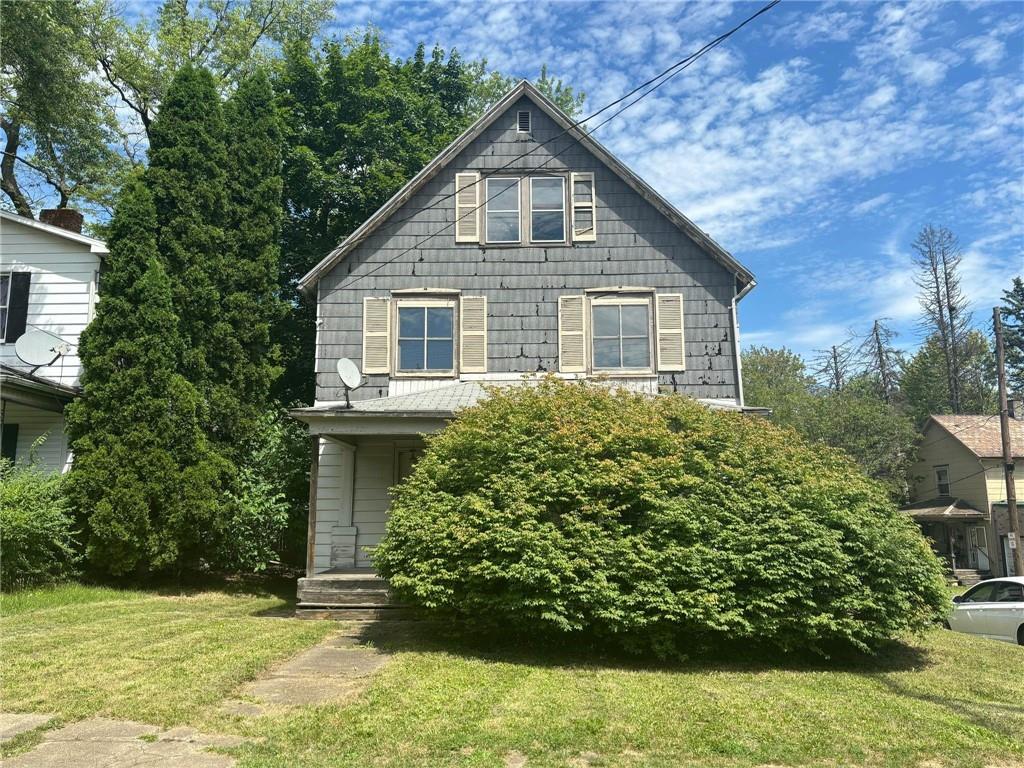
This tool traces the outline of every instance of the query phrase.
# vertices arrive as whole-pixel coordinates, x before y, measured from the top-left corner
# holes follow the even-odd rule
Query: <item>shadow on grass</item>
[[[513,632],[483,634],[470,631],[453,622],[424,619],[417,621],[382,620],[363,624],[358,629],[358,640],[387,652],[413,651],[442,653],[479,660],[553,668],[607,668],[638,671],[710,672],[717,671],[749,672],[780,671],[818,672],[825,671],[872,675],[892,672],[923,671],[932,664],[927,650],[895,641],[873,656],[846,649],[834,649],[827,657],[811,653],[788,653],[768,648],[751,648],[749,644],[718,642],[714,651],[681,659],[660,659],[651,653],[633,655],[612,642],[602,642],[581,634],[544,638]]]
[[[296,574],[288,571],[280,571],[275,573],[253,574],[220,574],[191,572],[175,576],[156,576],[144,579],[91,579],[87,582],[94,585],[125,590],[134,590],[164,597],[189,597],[208,592],[218,592],[236,596],[250,596],[262,598],[277,598],[281,605],[256,612],[252,615],[292,615],[296,601]]]

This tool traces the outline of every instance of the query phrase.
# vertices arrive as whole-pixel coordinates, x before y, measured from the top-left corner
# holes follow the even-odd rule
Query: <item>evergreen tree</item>
[[[1003,323],[1005,359],[1008,389],[1012,394],[1024,395],[1024,280],[1014,276],[1010,290],[1004,290],[1001,310]]]
[[[160,254],[171,281],[174,310],[179,317],[186,346],[184,373],[222,418],[232,419],[235,413],[225,413],[213,390],[222,350],[231,337],[231,326],[222,318],[220,288],[226,269],[226,239],[224,228],[227,208],[227,155],[221,103],[211,74],[205,70],[185,64],[172,81],[158,117],[153,123],[148,179],[156,207]]]
[[[269,79],[261,69],[242,81],[226,107],[229,165],[228,252],[230,256],[223,275],[223,317],[230,327],[232,335],[218,352],[224,366],[223,382],[238,399],[238,416],[226,436],[237,446],[255,430],[258,418],[269,407],[271,386],[282,371],[277,364],[279,349],[271,340],[271,327],[284,316],[285,306],[277,296],[280,250],[279,246],[282,212],[281,142],[282,132]]]
[[[171,284],[158,256],[156,213],[150,192],[138,178],[124,190],[111,223],[110,254],[104,278],[104,297],[80,342],[83,396],[69,406],[66,419],[75,461],[69,480],[69,494],[80,515],[88,521],[87,556],[96,568],[114,574],[184,565],[201,557],[220,516],[228,465],[209,448],[201,426],[202,398],[178,370],[186,346],[172,305]]]
[[[940,337],[933,335],[905,362],[900,376],[901,394],[914,417],[919,423],[932,414],[953,413],[946,376],[946,358]],[[997,400],[995,385],[995,361],[992,346],[983,334],[973,329],[965,336],[959,357],[961,389],[961,412],[973,414],[991,414],[996,412]]]

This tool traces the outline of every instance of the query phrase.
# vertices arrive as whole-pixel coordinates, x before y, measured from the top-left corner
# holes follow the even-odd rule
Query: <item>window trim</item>
[[[523,242],[522,221],[523,215],[522,186],[521,182],[523,177],[515,176],[504,176],[500,177],[489,177],[485,179],[484,228],[484,243],[499,245],[521,244]],[[489,215],[492,211],[491,206],[492,198],[496,198],[497,194],[491,195],[490,186],[491,181],[514,181],[515,185],[517,206],[515,210],[517,214],[517,238],[513,240],[492,240],[489,231]],[[493,213],[511,213],[512,209],[496,209]]]
[[[568,200],[566,178],[562,175],[553,174],[549,175],[531,176],[526,177],[529,181],[528,187],[529,193],[528,205],[529,219],[528,227],[529,243],[546,244],[564,244],[568,242],[569,227],[566,218]],[[560,210],[562,217],[563,234],[560,239],[547,240],[535,239],[533,229],[533,219],[535,211],[540,212],[554,212]],[[534,183],[540,180],[558,180],[561,184],[561,209],[535,209],[534,202]]]
[[[459,299],[455,297],[448,298],[436,297],[415,297],[396,295],[392,297],[391,339],[393,346],[390,375],[395,378],[457,378],[459,369]],[[432,307],[443,307],[452,309],[452,369],[442,369],[404,370],[400,368],[400,351],[399,347],[400,333],[399,311],[403,308],[420,308],[427,309]],[[424,345],[429,337],[424,335]]]
[[[936,483],[936,488],[938,496],[951,496],[951,484],[948,464],[944,464],[942,465],[933,465],[933,469]],[[946,479],[944,483],[940,480],[940,471],[944,472]],[[942,493],[942,486],[945,485],[946,491]]]
[[[0,344],[6,343],[6,337],[7,323],[9,316],[11,294],[13,287],[13,277],[11,271],[0,272],[0,280],[7,279],[7,292],[6,299],[0,298]],[[0,293],[1,298],[3,293]]]
[[[654,315],[655,293],[651,291],[623,291],[587,297],[587,344],[588,354],[587,367],[590,374],[620,376],[639,376],[648,377],[657,375],[657,364],[655,359],[654,338],[657,331]],[[595,338],[594,330],[595,326],[593,312],[595,306],[610,306],[632,306],[643,305],[647,307],[647,319],[648,363],[647,367],[616,367],[606,368],[597,366],[594,345]],[[622,339],[621,328],[621,310],[620,313],[619,339],[620,343],[620,360]]]

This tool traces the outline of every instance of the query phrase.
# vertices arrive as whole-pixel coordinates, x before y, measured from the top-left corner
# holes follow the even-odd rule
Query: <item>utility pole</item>
[[[996,306],[993,310],[993,320],[997,358],[997,367],[1000,413],[1001,439],[1006,489],[1006,499],[1010,520],[1011,542],[1011,553],[1013,558],[1015,575],[1024,577],[1024,543],[1021,538],[1021,529],[1016,500],[1013,457],[1010,440],[1010,432],[1002,325],[1000,309]]]

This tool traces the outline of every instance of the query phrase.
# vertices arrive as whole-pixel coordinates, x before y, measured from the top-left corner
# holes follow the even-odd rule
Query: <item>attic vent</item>
[[[531,111],[518,111],[517,132],[522,133],[531,133]]]

